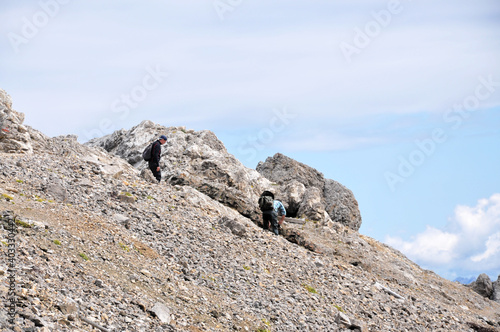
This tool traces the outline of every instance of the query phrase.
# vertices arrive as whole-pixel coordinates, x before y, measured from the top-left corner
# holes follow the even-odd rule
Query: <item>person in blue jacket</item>
[[[273,234],[279,235],[279,227],[284,221],[286,215],[286,211],[283,205],[279,200],[275,200],[272,192],[268,191],[264,191],[261,196],[259,200],[259,206],[261,207],[262,213],[263,224],[263,228],[267,230],[271,224]],[[270,196],[273,201],[272,207],[267,209],[262,207],[261,200],[263,200],[263,196]],[[278,215],[280,216],[280,220],[278,222]]]

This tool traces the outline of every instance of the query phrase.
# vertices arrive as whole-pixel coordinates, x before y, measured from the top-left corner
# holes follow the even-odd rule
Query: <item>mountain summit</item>
[[[281,154],[277,154],[260,163],[255,170],[244,167],[212,132],[188,130],[182,127],[165,127],[146,120],[130,130],[122,130],[81,145],[73,135],[50,138],[23,123],[24,115],[13,110],[10,97],[0,89],[0,230],[2,257],[0,264],[0,298],[5,309],[16,303],[13,322],[8,310],[0,310],[1,331],[368,331],[498,331],[500,327],[500,304],[480,295],[470,288],[444,279],[418,266],[396,250],[359,233],[361,214],[352,192],[336,181],[327,179],[318,171]],[[259,227],[258,194],[271,188],[293,215],[284,224],[281,237]],[[165,182],[155,184],[140,155],[144,147],[162,133],[169,139],[163,147],[162,166]],[[7,260],[13,249],[16,254]]]

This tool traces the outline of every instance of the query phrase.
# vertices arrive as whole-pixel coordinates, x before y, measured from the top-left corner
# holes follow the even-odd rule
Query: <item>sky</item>
[[[191,129],[213,131],[233,155],[249,168],[279,152],[313,167],[352,190],[358,202],[363,220],[360,233],[392,246],[420,265],[446,278],[473,277],[486,272],[495,281],[500,273],[500,2],[496,0],[450,0],[434,1],[388,0],[288,1],[238,0],[129,1],[66,0],[10,1],[0,3],[0,87],[12,96],[14,109],[25,114],[25,123],[50,136],[77,134],[80,142],[134,126],[146,119],[167,126],[185,126]]]

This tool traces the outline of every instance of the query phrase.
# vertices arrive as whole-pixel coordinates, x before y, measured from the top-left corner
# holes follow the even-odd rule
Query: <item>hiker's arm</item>
[[[279,225],[283,225],[282,224],[285,218],[285,215],[281,215],[281,217],[279,221]]]
[[[284,220],[286,215],[286,211],[282,203],[280,203],[280,207],[279,208],[281,215],[280,222],[279,220],[279,225],[281,225],[282,224]]]

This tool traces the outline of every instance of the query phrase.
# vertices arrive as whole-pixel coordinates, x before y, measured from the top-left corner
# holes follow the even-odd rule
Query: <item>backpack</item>
[[[144,150],[142,154],[143,159],[146,161],[150,161],[152,157],[152,147],[154,143],[155,142],[151,143],[144,149]]]
[[[269,211],[274,210],[274,198],[270,196],[266,195],[260,196],[258,203],[261,210],[262,211]]]

